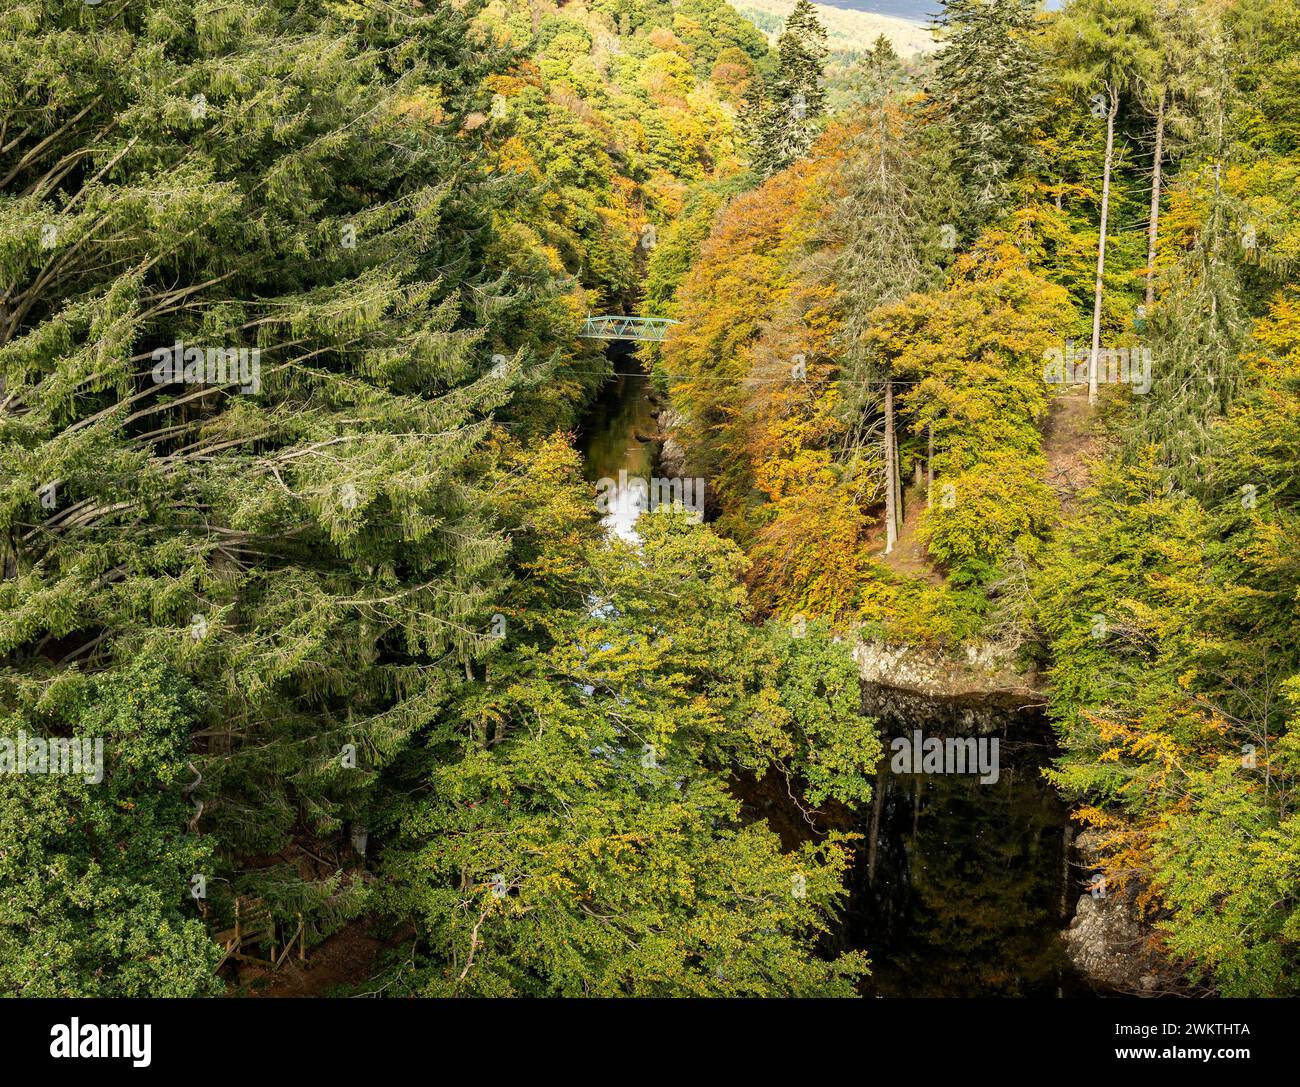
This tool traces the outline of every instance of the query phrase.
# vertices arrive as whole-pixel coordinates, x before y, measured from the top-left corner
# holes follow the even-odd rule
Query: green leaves
[[[1,773],[0,787],[0,885],[6,889],[0,909],[0,991],[22,996],[190,996],[215,994],[221,988],[212,972],[219,954],[186,893],[196,872],[214,876],[212,840],[185,832],[192,811],[180,788],[194,776],[186,767],[190,731],[203,709],[200,693],[176,671],[154,660],[139,659],[122,671],[93,680],[73,679],[0,721],[0,735],[12,741],[19,732],[102,743],[103,780],[89,783],[83,775]]]
[[[472,45],[465,17],[448,4],[426,13],[259,2],[214,8],[156,0],[115,10],[51,4],[6,36],[0,91],[0,297],[0,425],[3,706],[13,713],[82,668],[115,681],[139,657],[163,661],[206,696],[193,712],[203,808],[192,831],[218,888],[264,897],[278,916],[307,902],[325,927],[360,899],[354,873],[245,863],[250,854],[292,855],[305,837],[338,835],[345,820],[361,820],[378,772],[432,719],[490,640],[478,628],[496,593],[508,547],[489,498],[491,412],[518,410],[548,373],[533,346],[553,352],[577,327],[553,273],[534,265],[524,285],[491,229],[509,190],[490,179],[479,134],[464,125],[497,52]],[[177,345],[258,351],[260,387],[154,378],[153,354]],[[211,991],[212,947],[191,915],[165,974],[127,981],[118,953],[100,950],[130,991]],[[182,900],[191,873],[162,864],[138,877],[161,896],[152,911]],[[141,851],[160,850],[192,815],[180,801],[174,827],[139,820],[129,838]],[[158,751],[137,734],[121,757],[148,760]],[[353,773],[338,768],[345,744],[360,754]],[[540,308],[562,314],[528,325]],[[514,363],[497,376],[495,354]]]
[[[746,95],[742,121],[748,143],[752,170],[762,180],[809,154],[825,105],[825,92],[822,85],[823,71],[827,52],[826,35],[809,0],[796,0],[777,42],[777,69],[770,89],[766,92],[757,80],[752,81]]]
[[[1294,814],[1278,823],[1236,758],[1228,757],[1216,770],[1194,774],[1189,785],[1190,809],[1172,814],[1168,826],[1156,834],[1153,845],[1157,887],[1174,909],[1173,917],[1160,926],[1172,952],[1190,960],[1199,976],[1212,981],[1225,996],[1294,995],[1298,991],[1293,966],[1300,941],[1300,822]]]
[[[814,808],[831,798],[847,805],[865,806],[873,797],[873,778],[883,750],[872,719],[861,714],[861,691],[858,669],[847,644],[834,637],[824,622],[809,623],[801,637],[792,637],[789,625],[771,622],[766,629],[781,666],[776,681],[787,722],[773,761],[801,782],[800,790]]]
[[[1042,111],[1046,77],[1043,52],[1034,32],[1036,5],[1030,0],[948,0],[936,21],[942,28],[947,43],[939,55],[932,96],[947,113],[957,146],[957,159],[965,186],[970,190],[979,223],[1005,208],[1013,185],[1027,169],[1037,164],[1033,136]]]
[[[851,801],[871,795],[865,778],[880,751],[869,721],[856,715],[856,674],[847,652],[817,630],[807,651],[778,649],[748,623],[743,590],[734,579],[741,561],[734,547],[679,515],[659,513],[642,517],[640,552],[614,539],[588,552],[591,603],[561,623],[554,611],[546,628],[494,658],[483,687],[467,688],[458,714],[462,727],[434,734],[426,782],[416,800],[396,803],[397,841],[385,858],[386,904],[400,917],[415,920],[430,950],[394,973],[396,985],[424,995],[847,995],[864,962],[855,954],[824,963],[810,952],[840,894],[846,855],[838,837],[787,855],[764,823],[746,823],[724,779],[728,771],[762,772],[771,757],[806,780],[813,804],[832,794]],[[553,567],[575,540],[553,536],[539,560]]]
[[[1098,91],[1117,95],[1152,77],[1158,70],[1160,57],[1156,38],[1155,15],[1151,0],[1076,0],[1055,26],[1070,66],[1061,73],[1063,79],[1086,93]]]
[[[1276,995],[1294,992],[1297,891],[1295,817],[1290,797],[1295,776],[1294,677],[1300,671],[1293,617],[1298,568],[1285,526],[1294,519],[1291,469],[1295,412],[1288,392],[1295,336],[1291,302],[1283,296],[1256,330],[1261,349],[1251,368],[1253,384],[1225,422],[1207,433],[1211,453],[1198,490],[1213,497],[1201,502],[1175,487],[1176,475],[1157,463],[1158,446],[1148,445],[1131,464],[1102,472],[1082,515],[1064,526],[1043,566],[1039,620],[1053,641],[1052,701],[1065,752],[1052,778],[1071,795],[1097,803],[1086,816],[1103,830],[1108,862],[1117,873],[1138,873],[1165,912],[1160,927],[1171,955],[1186,962],[1191,975],[1228,995]],[[1242,494],[1235,484],[1245,478],[1257,481]]]

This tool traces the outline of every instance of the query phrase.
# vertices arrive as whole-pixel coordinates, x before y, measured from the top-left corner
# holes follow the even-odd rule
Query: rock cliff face
[[[1074,920],[1062,934],[1071,963],[1094,985],[1126,994],[1154,994],[1161,989],[1159,965],[1153,960],[1148,948],[1150,933],[1132,914],[1131,904],[1127,897],[1116,895],[1100,898],[1084,895],[1078,899]]]
[[[1094,985],[1116,992],[1139,996],[1162,996],[1170,993],[1189,994],[1189,989],[1182,970],[1159,952],[1153,927],[1141,917],[1131,891],[1108,888],[1104,894],[1081,896],[1074,909],[1074,919],[1061,935],[1071,962]],[[1087,832],[1078,836],[1074,846],[1082,868],[1086,870],[1094,864],[1097,854],[1095,835]]]
[[[1043,708],[1047,697],[1036,674],[1018,671],[1011,651],[989,643],[972,644],[955,653],[874,640],[859,642],[853,650],[862,681],[864,712],[885,721],[940,719],[944,726],[960,731],[986,733],[1002,729],[1009,716]]]
[[[675,430],[680,424],[680,417],[674,409],[656,403],[654,415],[659,432],[664,435],[659,455],[659,473],[668,478],[681,477],[687,475],[685,450],[675,436]]]
[[[1018,671],[1013,653],[1005,647],[992,643],[974,643],[963,646],[959,651],[944,652],[924,647],[893,644],[878,640],[860,642],[853,652],[864,682],[907,689],[935,698],[983,697],[1008,706],[1045,706],[1046,693],[1036,673]]]
[[[682,419],[674,409],[652,396],[653,414],[658,432],[657,474],[665,479],[690,478],[693,472],[684,447],[675,436]],[[718,496],[710,480],[704,479],[703,513],[706,521],[713,521],[721,513]]]

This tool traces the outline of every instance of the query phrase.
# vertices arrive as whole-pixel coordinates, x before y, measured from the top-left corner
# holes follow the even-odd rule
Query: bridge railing
[[[608,340],[629,340],[639,342],[662,342],[669,327],[678,322],[669,318],[614,315],[586,317],[581,337]]]

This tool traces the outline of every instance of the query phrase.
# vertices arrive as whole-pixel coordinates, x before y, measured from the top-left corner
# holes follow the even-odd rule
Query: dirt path
[[[1076,496],[1089,482],[1088,462],[1097,454],[1100,441],[1098,430],[1099,414],[1089,408],[1086,387],[1076,387],[1054,398],[1044,429],[1043,451],[1048,462],[1047,481],[1059,497],[1063,513],[1069,513],[1075,503]]]
[[[884,556],[884,528],[883,521],[872,528],[868,540],[869,555],[892,571],[906,577],[923,579],[935,585],[942,584],[943,578],[931,562],[927,551],[917,534],[921,513],[925,506],[924,488],[912,486],[904,490],[903,508],[904,516],[893,552]]]

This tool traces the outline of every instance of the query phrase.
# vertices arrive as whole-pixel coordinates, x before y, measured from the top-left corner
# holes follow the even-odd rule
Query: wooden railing
[[[225,952],[217,966],[219,970],[229,959],[277,968],[283,964],[297,942],[299,961],[305,961],[305,923],[301,913],[297,914],[297,924],[290,935],[282,941],[278,938],[282,933],[264,902],[248,898],[237,898],[235,902],[235,918],[233,927],[213,933],[213,938]],[[248,953],[248,949],[262,949],[270,946],[270,958]]]

